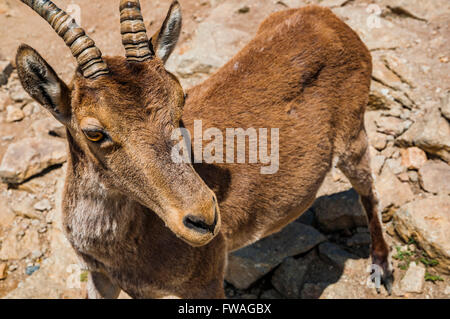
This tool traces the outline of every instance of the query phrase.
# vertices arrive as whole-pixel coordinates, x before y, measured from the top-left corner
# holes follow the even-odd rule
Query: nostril
[[[203,219],[192,215],[189,215],[184,218],[183,222],[186,227],[192,229],[196,231],[204,234],[209,232],[214,233],[215,228],[217,223],[217,215],[216,213],[215,219],[212,225],[207,225],[209,224],[205,223]]]

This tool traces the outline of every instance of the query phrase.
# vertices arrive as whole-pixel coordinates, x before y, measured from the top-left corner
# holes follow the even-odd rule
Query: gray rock
[[[370,233],[357,233],[354,235],[346,241],[347,246],[352,247],[357,246],[370,245],[371,241],[371,238]]]
[[[239,289],[246,289],[252,284],[269,272],[281,263],[285,258],[298,255],[307,252],[322,242],[326,240],[324,236],[312,227],[299,223],[291,223],[280,232],[263,239],[252,245],[234,252],[229,255],[228,266],[225,279],[235,287]]]
[[[283,297],[279,292],[274,289],[270,289],[266,291],[265,291],[261,294],[260,299],[283,299]]]
[[[304,281],[309,269],[309,265],[310,261],[304,258],[300,259],[295,259],[291,257],[285,259],[281,265],[277,268],[272,277],[271,282],[278,292],[279,292],[285,297],[291,299],[299,299],[301,296],[301,291]]]
[[[309,209],[300,216],[296,221],[297,222],[301,223],[306,225],[313,226],[315,222],[315,216],[314,212],[310,209]]]
[[[7,183],[20,183],[41,172],[51,166],[64,163],[67,158],[65,142],[57,139],[33,138],[27,138],[9,145],[0,165],[0,178]]]
[[[431,193],[438,194],[450,194],[450,166],[442,161],[428,161],[419,169],[420,184],[424,190]]]
[[[330,262],[335,266],[341,269],[343,269],[347,260],[350,259],[358,259],[358,257],[348,252],[339,246],[330,242],[326,242],[319,245],[319,250],[320,256],[322,256],[326,261]]]
[[[424,199],[418,199],[403,206],[394,214],[394,226],[396,231],[404,241],[408,241],[412,237],[418,244],[431,258],[436,259],[439,263],[436,267],[445,273],[450,274],[450,237],[449,233],[450,225],[450,197],[445,195],[439,195]]]
[[[319,299],[321,296],[323,292],[330,284],[331,283],[305,283],[302,290],[301,294],[301,298],[304,299]]]
[[[414,293],[422,293],[425,282],[424,278],[426,270],[421,264],[416,264],[415,262],[411,262],[408,269],[400,284],[400,289],[405,292]]]
[[[7,84],[8,80],[10,76],[13,71],[13,67],[10,61],[6,61],[2,60],[1,62],[0,60],[0,86],[3,85]]]
[[[353,228],[367,225],[367,219],[363,209],[359,201],[359,196],[353,188],[351,190],[329,196],[325,196],[317,199],[313,206],[313,209],[315,213],[318,226],[322,231],[330,232]]]

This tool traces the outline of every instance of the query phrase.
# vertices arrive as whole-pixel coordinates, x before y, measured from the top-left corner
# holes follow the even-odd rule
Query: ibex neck
[[[144,224],[144,220],[149,215],[146,208],[122,194],[107,186],[102,179],[101,173],[88,161],[84,161],[70,148],[63,204],[63,221],[68,238],[79,251],[87,254],[92,253],[96,255],[106,254],[111,247],[134,236],[140,232]]]

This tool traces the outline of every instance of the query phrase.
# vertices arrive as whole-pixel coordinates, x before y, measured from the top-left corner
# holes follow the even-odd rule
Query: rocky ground
[[[230,58],[253,36],[259,23],[271,12],[312,3],[328,6],[357,32],[372,52],[374,65],[372,88],[366,120],[371,146],[373,171],[380,199],[386,238],[391,246],[396,279],[393,296],[388,297],[384,290],[378,295],[370,284],[368,250],[370,241],[366,221],[356,194],[341,173],[335,169],[328,176],[313,207],[297,221],[288,226],[281,232],[230,255],[225,287],[229,298],[450,298],[450,171],[449,36],[450,5],[448,1],[392,0],[367,1],[361,0],[282,0],[221,0],[200,1],[180,0],[185,13],[185,28],[178,48],[167,67],[178,75],[186,88],[201,82]],[[17,1],[2,0],[0,7],[0,179],[0,298],[84,298],[86,274],[77,267],[77,260],[61,232],[60,219],[60,204],[66,159],[64,129],[23,92],[14,69],[14,53],[21,42],[26,42],[38,49],[68,81],[74,65],[69,51],[42,21]],[[82,0],[77,2],[82,9],[82,23],[106,54],[122,54],[118,29],[118,1],[97,2]],[[170,1],[142,1],[145,16],[152,31],[157,29]],[[64,8],[74,2],[54,1]]]

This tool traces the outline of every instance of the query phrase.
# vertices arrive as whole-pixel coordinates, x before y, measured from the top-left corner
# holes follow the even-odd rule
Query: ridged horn
[[[129,62],[142,62],[153,58],[153,53],[150,48],[145,26],[141,12],[141,9],[139,0],[121,0],[120,5],[120,15],[122,42],[126,51],[126,57]]]
[[[83,29],[77,25],[74,19],[65,12],[56,6],[52,1],[46,0],[20,0],[31,8],[47,21],[61,38],[63,38],[67,46],[71,49],[72,53],[81,69],[84,77],[87,78],[92,79],[109,73],[107,65],[103,60],[101,51],[96,47],[94,41],[86,35]]]

